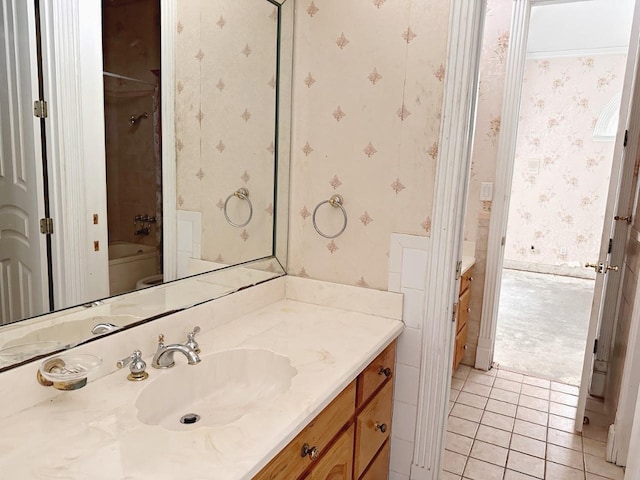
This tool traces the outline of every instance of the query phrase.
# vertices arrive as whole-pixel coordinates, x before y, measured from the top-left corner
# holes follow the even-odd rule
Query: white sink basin
[[[149,425],[160,425],[170,430],[183,430],[204,427],[213,427],[229,424],[247,414],[264,408],[265,403],[275,399],[290,388],[292,379],[298,372],[286,357],[264,349],[233,349],[200,357],[202,361],[196,365],[187,365],[186,360],[176,353],[176,367],[160,374],[141,392],[136,402],[138,420]],[[181,418],[188,414],[195,414],[199,416],[197,423],[187,424],[180,423]]]

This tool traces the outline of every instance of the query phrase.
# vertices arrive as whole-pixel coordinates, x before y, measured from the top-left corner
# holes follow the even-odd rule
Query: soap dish
[[[37,375],[39,383],[45,386],[49,386],[53,385],[55,389],[64,390],[73,390],[81,388],[85,386],[87,382],[87,376],[98,368],[102,363],[102,359],[98,356],[87,354],[66,354],[52,357],[42,362],[39,368]]]

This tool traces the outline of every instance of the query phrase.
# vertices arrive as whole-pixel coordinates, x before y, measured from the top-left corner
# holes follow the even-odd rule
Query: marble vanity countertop
[[[403,330],[401,320],[330,306],[315,305],[310,302],[286,298],[203,332],[199,338],[202,362],[206,362],[209,354],[237,348],[261,348],[286,356],[297,371],[289,390],[225,426],[213,427],[186,425],[174,430],[142,423],[137,417],[136,399],[152,382],[179,369],[195,369],[204,364],[188,366],[183,356],[176,355],[176,367],[165,371],[148,368],[151,378],[142,382],[126,381],[126,371],[116,371],[89,383],[85,388],[72,392],[64,392],[4,419],[0,439],[0,478],[48,479],[52,478],[105,480],[124,479],[250,479],[347,385]],[[149,365],[152,358],[145,356]]]
[[[463,255],[462,258],[462,263],[461,274],[465,274],[471,267],[473,267],[476,261],[475,257],[468,255]]]

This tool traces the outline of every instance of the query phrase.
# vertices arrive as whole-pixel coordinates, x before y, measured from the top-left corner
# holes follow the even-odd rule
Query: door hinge
[[[34,116],[38,118],[47,118],[48,114],[47,102],[44,100],[38,100],[34,101]]]
[[[452,311],[452,322],[454,322],[455,323],[457,319],[458,304],[457,302],[453,304]]]
[[[593,354],[595,355],[597,353],[598,347],[598,340],[597,337],[594,341]]]
[[[623,146],[626,147],[628,142],[628,130],[625,130]]]
[[[50,235],[54,233],[53,226],[53,219],[51,218],[44,218],[40,219],[40,229],[41,233],[46,235]]]
[[[456,265],[456,272],[455,279],[457,280],[461,277],[462,267],[462,262],[463,261],[459,260]]]
[[[610,238],[609,240],[608,247],[608,254],[611,254],[612,250],[613,243],[613,239]]]

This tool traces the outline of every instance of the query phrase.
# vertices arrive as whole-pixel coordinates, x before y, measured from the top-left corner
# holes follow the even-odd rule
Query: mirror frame
[[[166,262],[164,284],[144,289],[150,291],[167,288],[195,278],[221,273],[225,274],[263,262],[268,265],[278,264],[282,271],[274,273],[274,278],[287,274],[289,207],[289,182],[290,176],[294,8],[295,0],[264,0],[277,8],[278,16],[277,40],[275,148],[274,178],[275,182],[272,251],[271,255],[191,276],[177,279],[177,243],[176,188],[163,197],[164,218],[163,253]],[[178,0],[159,0],[161,23],[161,66],[172,65],[171,71],[162,75],[161,86],[163,93],[161,110],[164,125],[174,126],[163,130],[162,145],[163,182],[176,183],[175,120],[175,48]],[[69,81],[78,86],[76,72],[81,69],[82,56],[75,50],[81,41],[81,32],[78,23],[79,13],[89,2],[78,0],[60,2],[51,1],[43,9],[41,21],[56,26],[56,33],[49,39],[54,43],[53,52],[46,52],[44,56],[51,55],[50,61],[60,61],[61,65],[56,64],[56,78],[47,79],[53,87]],[[71,91],[58,92],[57,104],[69,106],[59,118],[59,124],[52,133],[53,141],[63,143],[73,168],[69,168],[65,183],[76,186],[77,191],[71,197],[76,198],[84,187],[82,179],[90,175],[91,165],[83,165],[93,138],[84,138],[73,129],[88,118],[82,102],[88,95]],[[268,280],[260,280],[236,286],[230,291],[144,318],[107,334],[83,340],[64,348],[1,367],[1,372],[44,358],[58,352],[127,330],[134,327]],[[13,326],[23,320],[45,320],[53,316],[59,317],[82,310],[84,303],[74,302],[74,306],[63,308],[8,324]],[[84,279],[80,263],[71,259],[72,272],[55,272],[55,281],[69,281],[69,275]],[[121,299],[134,295],[137,291],[95,300],[92,304],[114,298]],[[72,225],[80,220],[85,211],[64,220],[65,225]],[[86,244],[87,236],[80,233],[71,246]],[[70,16],[74,21],[60,22],[61,18]]]

